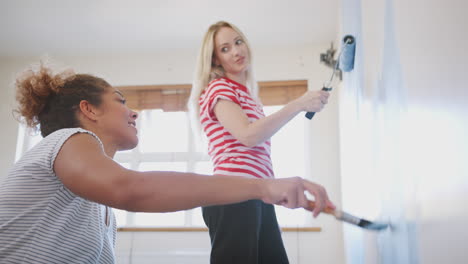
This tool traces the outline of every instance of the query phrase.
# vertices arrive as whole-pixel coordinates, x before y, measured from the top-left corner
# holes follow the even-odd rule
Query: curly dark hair
[[[38,70],[29,69],[24,72],[17,78],[15,83],[16,89],[16,99],[18,103],[18,107],[14,112],[22,116],[29,127],[35,128],[39,125],[42,137],[44,137],[57,130],[64,128],[72,128],[81,126],[76,114],[80,100],[85,100],[96,106],[102,104],[101,95],[110,85],[104,80],[98,77],[87,74],[76,74],[71,71],[65,71],[57,74],[53,74],[51,69],[48,68],[41,62]]]

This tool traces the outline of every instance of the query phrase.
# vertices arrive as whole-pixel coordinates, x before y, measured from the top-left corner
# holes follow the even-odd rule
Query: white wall
[[[466,28],[467,24],[466,13],[468,2],[460,0],[441,1],[365,0],[342,0],[344,15],[343,30],[356,34],[358,41],[356,69],[345,77],[345,84],[349,85],[340,95],[340,121],[341,135],[343,204],[346,208],[383,221],[390,221],[393,228],[379,233],[345,228],[347,263],[466,263],[468,230],[464,226],[468,219],[468,212],[465,208],[468,201],[468,167],[465,162],[468,155],[468,108],[466,103],[468,98],[466,70],[468,58]],[[347,136],[356,132],[354,138]]]
[[[2,150],[0,153],[0,176],[6,174],[14,161],[16,146],[18,126],[13,116],[12,111],[15,105],[14,96],[13,81],[15,76],[14,71],[18,66],[15,62],[2,58],[0,62],[0,121],[3,125],[0,141],[0,145],[2,146]]]
[[[412,144],[409,155],[413,157],[414,162],[408,169],[408,174],[414,174],[416,194],[414,198],[419,219],[418,232],[420,256],[421,263],[461,263],[466,261],[467,244],[463,242],[468,238],[468,231],[465,226],[468,220],[468,211],[466,207],[468,200],[468,168],[466,161],[468,154],[468,107],[467,103],[468,93],[467,86],[468,52],[466,45],[468,38],[466,34],[468,2],[461,0],[439,1],[424,1],[409,4],[404,1],[396,0],[395,6],[397,37],[401,52],[402,67],[408,88],[409,116]]]
[[[50,56],[60,66],[70,66],[78,72],[90,73],[104,78],[114,85],[167,84],[190,83],[195,60],[196,50],[162,54],[137,54],[102,57],[76,57]],[[301,175],[325,186],[329,192],[331,199],[340,206],[340,191],[338,150],[337,97],[332,95],[329,105],[311,121],[301,116],[309,125],[308,137],[304,140],[309,149],[310,162],[307,169],[309,175]],[[319,63],[319,54],[329,48],[329,43],[322,46],[308,46],[264,48],[254,46],[255,54],[254,59],[257,81],[275,80],[308,79],[310,89],[320,89],[331,73],[329,69]],[[344,263],[341,223],[324,214],[317,219],[309,219],[310,226],[319,226],[323,228],[323,232],[302,234],[292,233],[285,235],[286,246],[292,263]],[[33,62],[37,62],[39,57],[32,58],[5,58],[0,61],[1,90],[0,101],[3,110],[0,120],[8,129],[2,133],[1,143],[4,149],[0,174],[4,175],[13,161],[15,150],[17,127],[16,121],[6,114],[10,109],[9,105],[14,103],[14,93],[11,84],[13,74],[24,68]],[[209,246],[207,234],[166,234],[162,233],[148,234],[133,234],[125,233],[119,235],[117,255],[121,256],[123,263],[128,257],[130,243],[128,239],[133,236],[137,239],[143,239],[142,246],[151,246],[153,252],[168,248],[163,245],[166,240],[181,237],[191,237],[183,241],[188,245]],[[134,248],[133,256],[136,261],[138,249]],[[144,250],[151,257],[154,261],[154,256],[149,252]],[[159,255],[165,257],[166,250]],[[194,244],[189,241],[199,241]]]

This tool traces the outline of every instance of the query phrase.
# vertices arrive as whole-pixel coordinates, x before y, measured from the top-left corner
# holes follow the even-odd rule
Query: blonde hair
[[[210,26],[204,36],[201,48],[200,49],[198,55],[191,92],[188,102],[188,108],[190,115],[192,129],[197,136],[201,137],[202,134],[200,122],[200,114],[199,97],[211,81],[226,76],[223,68],[214,64],[214,39],[221,28],[227,27],[232,29],[240,35],[246,45],[249,57],[249,66],[246,72],[246,79],[247,81],[246,86],[253,98],[257,99],[258,93],[258,88],[253,74],[252,65],[252,54],[250,46],[245,36],[237,27],[230,23],[225,21],[218,21],[218,22]]]

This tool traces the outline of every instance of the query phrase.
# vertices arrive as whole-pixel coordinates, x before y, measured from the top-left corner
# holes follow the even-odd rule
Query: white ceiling
[[[199,47],[203,35],[209,25],[219,20],[224,20],[234,23],[246,34],[252,45],[259,46],[306,44],[320,44],[329,43],[335,39],[338,29],[338,10],[339,0],[235,0],[231,1],[219,0],[101,0],[0,0],[0,56],[30,56],[47,54],[52,55],[86,55],[124,53],[128,54],[146,52],[163,52],[170,49],[185,49]]]

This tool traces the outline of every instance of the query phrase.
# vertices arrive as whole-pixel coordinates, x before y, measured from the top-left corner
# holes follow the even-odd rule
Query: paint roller
[[[337,60],[333,68],[333,72],[330,79],[329,79],[328,83],[326,83],[322,89],[324,91],[331,91],[332,89],[331,84],[335,75],[336,71],[339,69],[344,72],[348,72],[352,71],[354,67],[355,47],[355,38],[351,35],[346,35],[343,39],[342,47]],[[312,119],[315,113],[316,112],[307,112],[305,116],[309,119]]]
[[[390,225],[386,223],[378,222],[374,222],[354,216],[350,214],[340,210],[336,209],[334,210],[329,208],[325,208],[323,212],[327,214],[333,215],[338,220],[342,221],[367,229],[377,231],[386,229],[386,228],[390,227]],[[313,201],[308,201],[308,205],[305,209],[309,211],[313,211],[315,207],[315,202]]]

